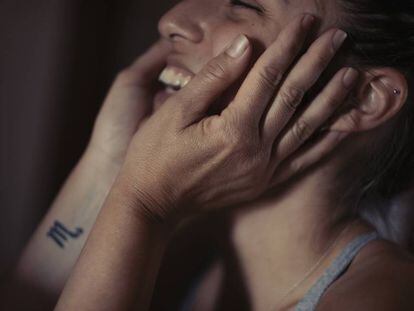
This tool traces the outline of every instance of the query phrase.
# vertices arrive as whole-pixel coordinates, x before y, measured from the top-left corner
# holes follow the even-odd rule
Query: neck
[[[230,218],[231,222],[230,239],[233,252],[231,256],[236,256],[254,310],[270,310],[282,299],[289,298],[284,296],[295,284],[305,277],[313,266],[326,254],[326,258],[322,260],[321,265],[288,297],[292,299],[296,296],[300,298],[329,264],[331,259],[339,253],[345,242],[349,241],[356,233],[370,229],[359,226],[359,230],[353,224],[343,231],[348,224],[354,221],[349,214],[344,206],[339,206],[332,197],[332,192],[335,187],[331,181],[321,185],[321,180],[326,180],[326,172],[321,171],[305,177],[294,185],[290,185],[275,196],[266,196],[231,213]]]

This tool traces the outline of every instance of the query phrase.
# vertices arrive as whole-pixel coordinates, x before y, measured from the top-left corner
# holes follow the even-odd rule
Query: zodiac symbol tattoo
[[[47,233],[47,237],[51,238],[60,248],[64,248],[65,246],[65,242],[69,242],[68,241],[69,238],[76,239],[84,232],[82,228],[77,228],[73,231],[69,230],[65,225],[58,221],[55,221],[53,225],[49,230]]]

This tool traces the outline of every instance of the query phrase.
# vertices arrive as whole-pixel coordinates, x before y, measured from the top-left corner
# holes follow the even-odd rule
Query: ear
[[[354,98],[350,100],[355,101],[351,109],[340,115],[334,123],[330,126],[330,130],[344,132],[356,132],[367,131],[377,127],[383,124],[399,112],[407,100],[408,92],[408,84],[404,74],[393,68],[386,67],[384,68],[374,68],[361,73],[359,82],[356,87],[353,94]]]

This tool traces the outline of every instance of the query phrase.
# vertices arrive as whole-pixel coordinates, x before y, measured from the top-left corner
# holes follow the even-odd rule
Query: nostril
[[[185,40],[197,43],[201,41],[203,37],[202,29],[195,24],[190,21],[175,21],[166,25],[162,34],[166,37],[172,41]]]
[[[163,37],[170,40],[174,42],[181,40],[185,41],[185,40],[197,43],[201,41],[203,37],[203,31],[200,26],[197,18],[180,13],[180,11],[174,9],[165,14],[160,20],[158,25],[159,31]]]
[[[168,36],[170,40],[174,42],[178,40],[180,36],[178,33],[170,33],[172,34],[168,34],[170,35]]]

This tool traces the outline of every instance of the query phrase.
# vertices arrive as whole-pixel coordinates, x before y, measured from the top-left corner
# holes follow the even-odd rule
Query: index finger
[[[275,42],[267,49],[257,61],[242,84],[234,100],[227,108],[230,109],[237,109],[238,113],[242,114],[249,117],[247,118],[257,125],[270,100],[274,95],[282,81],[284,75],[292,63],[303,47],[306,37],[316,18],[308,13],[297,18],[282,30]],[[250,104],[254,101],[254,105]]]

